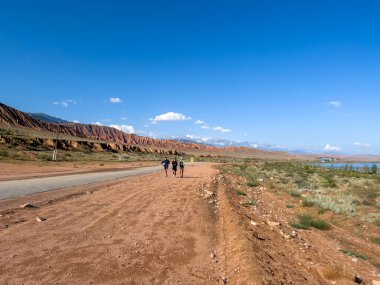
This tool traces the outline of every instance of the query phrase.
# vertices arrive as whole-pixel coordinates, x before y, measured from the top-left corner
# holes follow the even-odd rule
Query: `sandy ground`
[[[186,178],[165,178],[162,173],[132,177],[89,194],[75,196],[38,207],[2,212],[0,236],[1,253],[0,270],[0,284],[215,284],[220,276],[218,266],[209,255],[215,249],[216,232],[213,213],[199,195],[198,188],[209,180],[216,171],[207,165],[186,168]],[[36,221],[37,216],[47,220],[41,222]]]
[[[334,284],[339,285],[354,284],[355,275],[361,276],[367,284],[380,279],[380,250],[378,245],[363,240],[350,234],[350,229],[334,225],[331,231],[307,230],[297,230],[295,236],[291,238],[292,229],[287,222],[297,215],[298,207],[289,210],[286,205],[294,202],[292,197],[279,196],[263,187],[249,188],[242,179],[219,173],[211,164],[200,164],[186,168],[186,178],[165,178],[163,173],[136,176],[110,182],[34,195],[0,202],[0,284],[245,284]],[[355,250],[369,255],[369,260],[355,260],[339,251],[344,248]],[[38,207],[22,209],[18,206],[27,202],[32,203]],[[244,206],[248,198],[256,201],[255,206]],[[236,195],[236,189],[244,190],[248,196]],[[371,233],[379,230],[366,225]],[[35,217],[39,217],[44,221],[38,222]]]

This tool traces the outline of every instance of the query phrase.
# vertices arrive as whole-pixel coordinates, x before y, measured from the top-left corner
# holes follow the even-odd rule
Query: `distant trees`
[[[378,172],[378,168],[377,164],[373,164],[371,168],[371,174],[377,174]]]
[[[368,165],[364,165],[360,168],[357,168],[356,171],[357,171],[368,174],[377,174],[379,173],[379,169],[378,165],[374,163],[370,168]],[[345,171],[350,172],[354,172],[355,170],[354,166],[351,164],[346,164],[343,169]]]

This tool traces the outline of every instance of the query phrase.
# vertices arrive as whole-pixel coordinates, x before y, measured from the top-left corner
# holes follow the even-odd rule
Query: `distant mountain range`
[[[44,114],[29,114],[18,110],[4,104],[0,103],[0,124],[9,125],[32,129],[36,131],[47,131],[51,133],[92,140],[119,143],[157,149],[168,149],[186,152],[194,152],[202,154],[229,155],[244,157],[275,155],[288,156],[288,153],[282,152],[270,152],[248,147],[228,144],[223,145],[219,144],[212,145],[209,143],[200,143],[188,140],[184,141],[169,139],[156,139],[123,132],[117,129],[112,127],[89,124],[72,123]]]
[[[69,123],[71,122],[55,117],[51,116],[47,114],[41,113],[28,113],[31,117],[45,122],[54,123]]]
[[[187,137],[183,138],[179,137],[172,137],[170,138],[182,142],[195,143],[219,147],[225,147],[229,146],[234,147],[244,147],[262,150],[265,151],[269,151],[288,152],[292,154],[306,155],[309,154],[315,154],[315,152],[309,150],[301,149],[295,149],[284,147],[278,145],[264,144],[246,141],[237,141],[225,139],[209,138],[206,139],[202,138],[197,138],[193,137],[191,138]]]

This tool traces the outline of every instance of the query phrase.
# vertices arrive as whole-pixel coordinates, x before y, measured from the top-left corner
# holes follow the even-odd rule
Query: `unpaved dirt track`
[[[27,195],[59,189],[72,187],[82,185],[103,181],[107,181],[136,175],[160,171],[162,168],[160,165],[155,167],[147,167],[129,170],[125,170],[100,172],[80,174],[76,174],[48,177],[18,180],[4,181],[0,181],[0,200],[9,199],[21,196]]]
[[[203,184],[207,183],[216,171],[207,164],[186,167],[186,178],[165,178],[163,173],[150,174],[127,178],[119,183],[92,193],[60,201],[38,208],[20,209],[4,213],[0,220],[7,218],[8,225],[1,224],[0,232],[0,284],[218,284],[221,273],[219,266],[210,256],[210,252],[215,251],[216,243],[215,215],[205,200],[200,197],[198,190]],[[37,216],[47,219],[41,223],[36,221]]]

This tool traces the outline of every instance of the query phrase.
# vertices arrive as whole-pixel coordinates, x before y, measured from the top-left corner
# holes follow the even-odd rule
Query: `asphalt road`
[[[107,181],[135,175],[151,173],[160,171],[164,171],[161,165],[156,167],[147,167],[129,170],[117,171],[102,172],[79,174],[65,175],[61,176],[38,178],[19,180],[0,181],[0,200],[4,200],[18,197],[37,193],[60,189],[83,185],[104,181]]]

